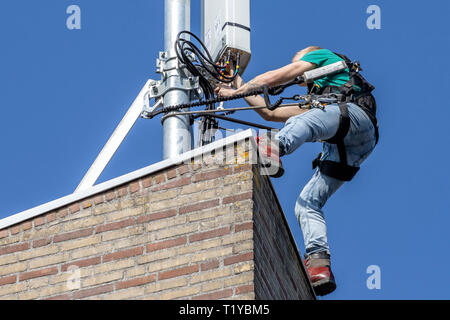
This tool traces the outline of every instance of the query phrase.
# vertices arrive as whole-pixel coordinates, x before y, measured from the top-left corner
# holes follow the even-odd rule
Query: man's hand
[[[220,85],[216,87],[215,92],[218,96],[223,97],[230,97],[234,95],[236,91],[228,86],[222,85]]]

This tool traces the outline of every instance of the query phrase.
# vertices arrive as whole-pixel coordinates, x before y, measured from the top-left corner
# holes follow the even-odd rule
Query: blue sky
[[[339,289],[324,299],[449,299],[450,280],[446,275],[450,261],[449,211],[448,206],[450,168],[446,161],[449,157],[449,126],[450,112],[446,94],[450,84],[448,60],[450,33],[447,20],[450,9],[450,2],[444,0],[420,1],[355,0],[339,1],[287,1],[252,0],[252,60],[244,76],[247,80],[262,72],[288,64],[295,52],[309,45],[317,45],[340,52],[361,61],[366,78],[375,85],[381,136],[379,144],[354,180],[340,189],[329,201],[324,209],[327,221],[334,271]],[[0,5],[0,144],[1,148],[0,169],[0,218],[7,216],[72,193],[147,79],[160,79],[155,72],[155,59],[163,47],[163,0],[105,1],[70,0],[3,0]],[[140,119],[98,181],[105,181],[161,160],[162,127],[159,120]],[[311,161],[321,149],[320,144],[307,144],[283,160],[287,172],[284,177],[273,182],[296,240],[303,253],[303,239],[293,211],[296,198],[312,174]],[[74,3],[82,9],[82,30],[66,29],[66,8]],[[381,7],[381,30],[368,30],[366,8],[373,3]],[[366,287],[367,269],[372,264],[381,268],[381,290],[370,290]],[[192,31],[200,34],[200,0],[192,0]],[[244,112],[239,115],[246,120],[263,122],[254,112]]]

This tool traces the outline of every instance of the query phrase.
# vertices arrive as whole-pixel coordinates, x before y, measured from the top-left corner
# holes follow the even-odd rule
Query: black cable
[[[227,83],[231,83],[239,73],[240,65],[240,52],[237,53],[235,71],[232,76],[227,76],[222,71],[229,66],[229,62],[231,55],[231,51],[228,51],[228,56],[225,65],[217,65],[204,44],[196,35],[189,31],[182,31],[178,33],[175,43],[175,51],[178,59],[194,77],[199,78],[199,85],[203,91],[204,96],[204,100],[183,104],[176,105],[163,108],[151,114],[150,119],[161,113],[165,113],[193,107],[206,105],[206,110],[215,110],[215,103],[239,99],[254,95],[264,94],[265,100],[268,107],[271,110],[275,109],[282,103],[283,99],[280,99],[272,105],[268,95],[277,95],[283,92],[286,87],[299,83],[304,79],[298,78],[287,84],[270,88],[265,87],[245,94],[241,94],[230,97],[215,97],[214,89],[211,84],[205,76],[204,71],[218,82]],[[203,145],[212,142],[213,137],[209,135],[213,129],[218,129],[218,123],[215,117],[208,115],[202,116],[200,127],[200,140]],[[183,35],[189,35],[200,45],[198,46],[192,41],[183,38]]]
[[[205,70],[215,79],[221,82],[230,83],[236,78],[236,74],[230,77],[222,74],[219,72],[227,66],[220,65],[216,65],[206,47],[200,39],[196,35],[191,32],[187,31],[181,31],[178,35],[176,40],[175,47],[176,53],[179,60],[190,67],[195,67],[191,69],[201,68]],[[182,38],[183,33],[192,36],[200,45],[201,49],[203,49],[204,53],[191,41]],[[186,50],[194,54],[200,64],[194,65],[186,54]],[[190,69],[189,67],[188,70],[194,73],[199,73],[196,71]]]
[[[199,78],[199,84],[203,91],[206,100],[210,100],[214,95],[214,89],[201,73],[198,69],[201,67],[209,73],[214,75],[219,73],[216,68],[209,53],[204,45],[196,35],[187,31],[183,31],[178,34],[175,44],[175,51],[180,62],[183,63],[191,74]],[[208,137],[204,136],[209,133],[211,129],[218,125],[216,120],[209,117],[203,117],[200,126],[201,138],[202,144],[207,143],[211,139]],[[180,37],[184,34],[188,34],[198,41],[205,52],[205,54],[202,53],[194,43]],[[187,53],[192,53],[196,58],[200,65],[195,65],[191,60]],[[206,109],[209,110],[215,109],[214,103],[208,103]],[[218,78],[217,74],[215,78]]]
[[[220,65],[216,65],[206,47],[200,39],[194,34],[188,31],[182,31],[177,36],[175,44],[176,55],[180,62],[184,64],[189,72],[194,76],[199,78],[199,84],[203,91],[206,103],[201,104],[206,105],[207,110],[215,110],[214,93],[214,89],[206,78],[199,70],[204,70],[216,80],[221,82],[230,83],[235,79],[237,72],[231,77],[225,75],[221,72],[226,66]],[[218,127],[218,121],[213,117],[205,116],[201,118],[200,130],[202,145],[211,142],[210,132]],[[184,35],[189,35],[195,39],[198,42],[201,49],[193,42],[182,37]],[[188,108],[191,106],[187,105],[184,107]],[[193,62],[191,56],[195,58]],[[231,54],[229,51],[229,57]]]

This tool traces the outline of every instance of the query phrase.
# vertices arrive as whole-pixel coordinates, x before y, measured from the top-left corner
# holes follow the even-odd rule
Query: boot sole
[[[278,169],[276,173],[269,176],[273,178],[279,178],[283,176],[285,172],[283,166],[278,166]],[[265,168],[269,168],[273,165],[269,164],[261,164],[261,167]]]
[[[285,171],[283,168],[284,167],[279,167],[279,168],[276,174],[270,176],[274,178],[279,178],[283,176]]]
[[[314,292],[315,290],[316,295],[321,296],[323,296],[332,293],[336,288],[336,284],[334,281],[328,280],[321,280],[313,284]]]

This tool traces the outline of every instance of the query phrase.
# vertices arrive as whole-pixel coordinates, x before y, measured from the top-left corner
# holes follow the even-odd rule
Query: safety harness
[[[326,104],[338,103],[341,112],[338,130],[333,137],[325,141],[336,145],[339,153],[339,162],[324,160],[321,153],[313,162],[313,169],[317,168],[326,175],[344,181],[351,181],[358,171],[359,167],[349,166],[344,140],[350,129],[350,120],[348,108],[348,103],[352,102],[364,110],[370,119],[375,129],[376,144],[379,138],[376,114],[376,102],[371,92],[375,89],[359,72],[361,68],[359,62],[353,62],[345,55],[334,53],[343,60],[349,71],[349,80],[341,86],[329,86],[321,87],[305,78],[306,74],[295,79],[289,83],[269,88],[265,86],[243,94],[235,95],[231,97],[216,97],[198,101],[170,106],[157,110],[153,110],[144,116],[150,119],[161,113],[165,113],[162,119],[180,115],[190,115],[192,119],[199,117],[218,118],[224,120],[269,130],[273,128],[228,117],[227,115],[236,111],[263,108],[271,110],[281,107],[296,105],[301,108],[319,108],[323,109]],[[201,111],[181,111],[179,110],[206,105],[213,105],[217,103],[238,99],[260,94],[264,94],[265,106],[240,108],[216,109],[209,109]],[[288,87],[301,83],[308,83],[308,92],[307,96],[282,97],[272,104],[268,95],[279,95]],[[334,70],[327,70],[331,65],[315,69],[316,73],[310,75],[309,80],[319,79],[328,73],[332,74]],[[293,100],[297,103],[283,105],[283,100]],[[355,90],[356,85],[361,90]],[[216,113],[226,113],[221,115]]]
[[[344,181],[351,181],[359,170],[359,167],[349,166],[347,159],[347,154],[344,140],[350,129],[350,120],[348,108],[348,103],[354,103],[364,110],[370,119],[375,129],[376,145],[379,138],[378,126],[376,116],[376,103],[375,99],[371,93],[375,88],[359,73],[361,69],[359,62],[353,62],[345,55],[334,53],[342,59],[343,59],[349,68],[349,81],[340,87],[334,86],[319,87],[313,83],[308,85],[309,94],[315,94],[319,95],[335,93],[340,97],[338,104],[341,113],[337,132],[333,137],[324,141],[337,146],[339,157],[339,162],[327,160],[322,160],[322,152],[313,162],[313,169],[318,168],[324,174],[330,177]],[[356,91],[355,86],[359,87],[362,91]]]

